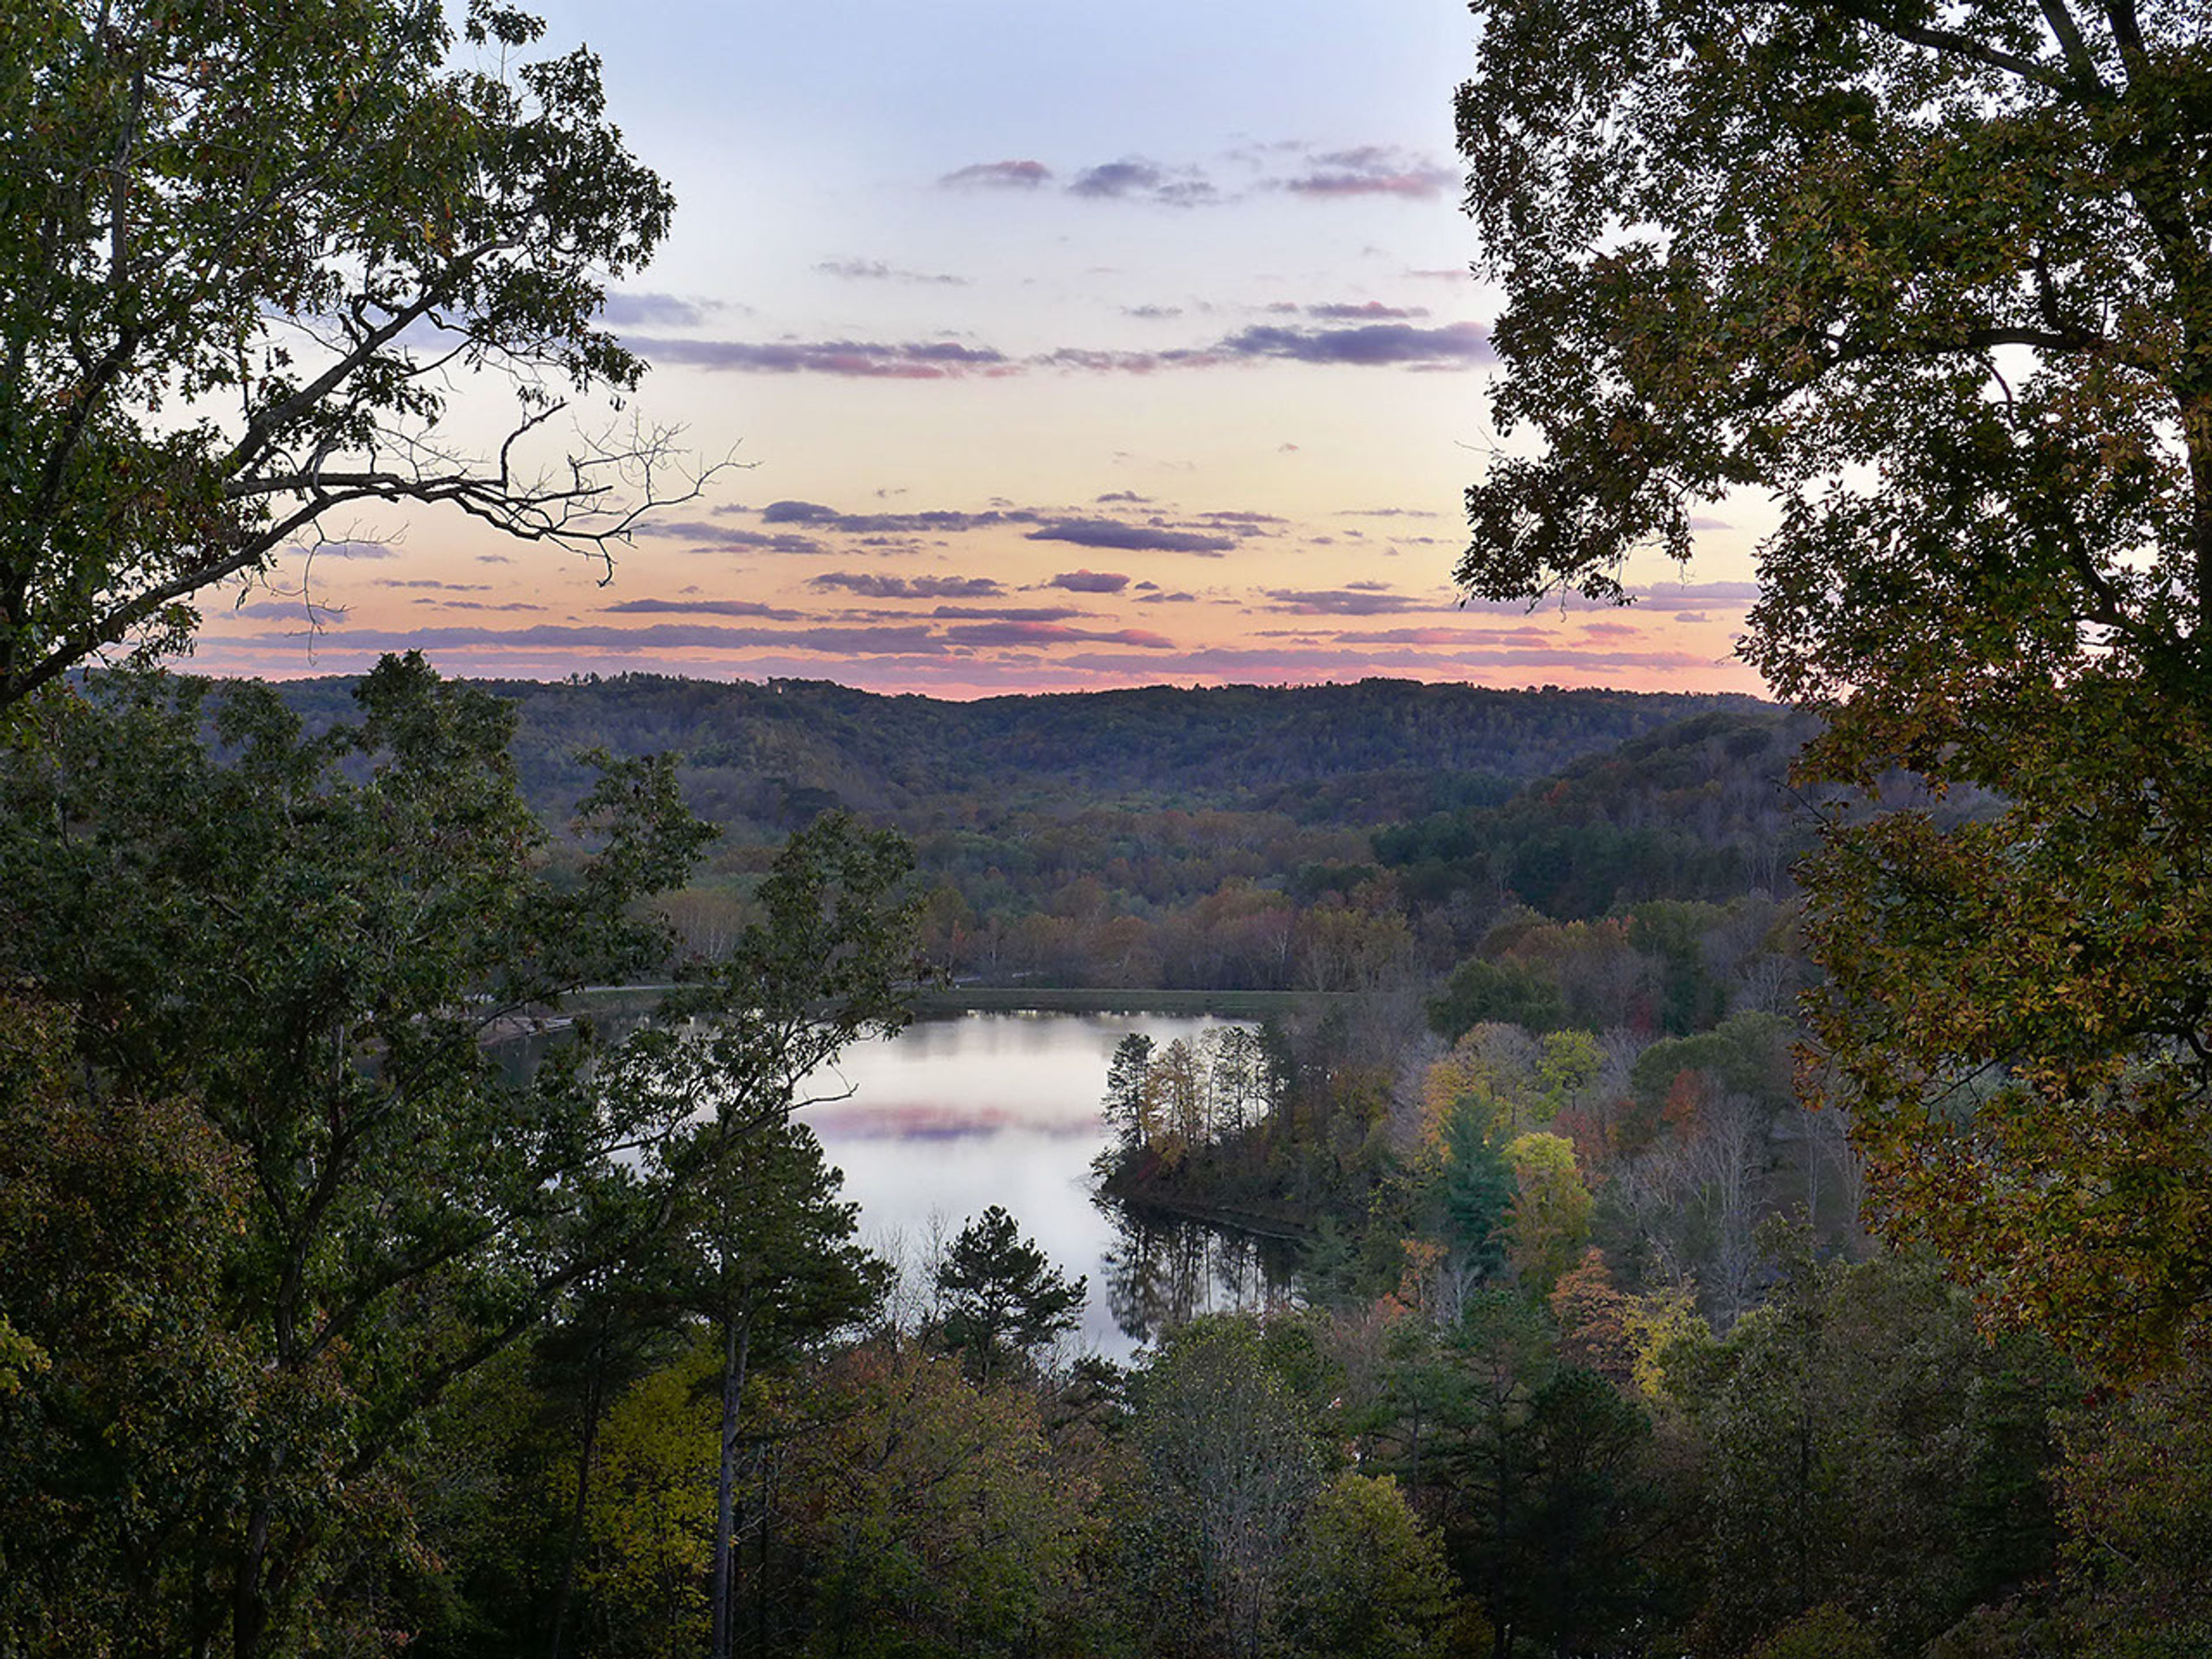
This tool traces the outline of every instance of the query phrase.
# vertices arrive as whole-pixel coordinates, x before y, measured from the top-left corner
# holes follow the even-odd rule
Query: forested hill
[[[911,823],[952,798],[1021,807],[1132,805],[1277,809],[1305,821],[1367,825],[1505,799],[1518,784],[1704,709],[1756,707],[1751,698],[1598,690],[1503,690],[1378,679],[1320,687],[1151,688],[1098,693],[1002,696],[967,702],[873,694],[820,681],[722,683],[646,675],[554,684],[495,682],[491,688],[524,705],[517,754],[532,799],[557,814],[588,777],[574,756],[595,746],[620,754],[680,751],[695,806],[721,823],[793,826],[835,805]],[[294,682],[286,692],[306,712],[337,711],[349,681]]]
[[[1594,917],[1654,897],[1723,900],[1745,890],[1783,891],[1790,866],[1814,846],[1811,800],[1785,787],[1789,763],[1819,727],[1812,715],[1759,708],[1710,711],[1578,760],[1498,805],[1434,813],[1377,833],[1375,855],[1412,904],[1438,904],[1459,890],[1507,892],[1545,915],[1565,921]]]

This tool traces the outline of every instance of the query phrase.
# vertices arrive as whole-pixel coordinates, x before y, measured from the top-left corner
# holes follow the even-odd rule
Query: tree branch
[[[1893,16],[1876,15],[1863,3],[1847,6],[1848,14],[1862,23],[1904,42],[1966,59],[2032,82],[2063,95],[2080,91],[2076,83],[2034,59],[2007,52],[1958,31],[1903,21]]]
[[[443,301],[464,276],[485,258],[518,245],[509,238],[484,243],[454,257],[434,281],[427,282],[413,302],[392,313],[386,323],[367,331],[349,351],[288,398],[253,416],[222,465],[225,473],[243,471],[263,456],[277,432],[317,404],[370,361],[386,344]]]
[[[2114,94],[2106,85],[2064,0],[2039,0],[2040,9],[2078,85],[2093,92],[2097,100],[2109,100]]]

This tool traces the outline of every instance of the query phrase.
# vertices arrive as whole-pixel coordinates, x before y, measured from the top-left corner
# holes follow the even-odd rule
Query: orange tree
[[[1624,596],[1623,562],[1639,549],[1687,557],[1698,504],[1755,487],[1778,504],[1745,653],[1778,691],[1828,717],[1802,769],[1861,787],[1804,872],[1826,985],[1813,1012],[1834,1097],[1853,1110],[1876,1202],[1896,1233],[1930,1238],[2000,1316],[2037,1322],[2120,1373],[2156,1362],[2211,1293],[2212,733],[2212,14],[2186,0],[1478,0],[1480,58],[1457,110],[1485,273],[1503,285],[1496,421],[1541,441],[1499,453],[1468,496],[1473,540],[1458,576],[1479,597]],[[1944,811],[1945,794],[1996,804],[1979,813]]]

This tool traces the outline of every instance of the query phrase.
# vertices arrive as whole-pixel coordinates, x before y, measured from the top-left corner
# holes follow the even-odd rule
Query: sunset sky
[[[353,672],[383,650],[418,644],[447,672],[538,678],[640,669],[720,678],[786,676],[955,696],[1157,683],[1299,683],[1382,675],[1493,684],[1758,690],[1731,651],[1749,592],[1756,507],[1734,503],[1708,520],[1691,580],[1655,559],[1633,611],[1460,607],[1449,574],[1463,541],[1458,498],[1499,440],[1486,415],[1494,296],[1476,285],[1452,142],[1452,89],[1470,63],[1470,20],[1448,0],[1176,0],[1091,8],[981,0],[839,0],[756,9],[647,1],[546,7],[550,46],[586,42],[603,56],[611,110],[633,149],[670,179],[680,204],[674,234],[653,268],[610,297],[609,319],[654,366],[636,404],[649,419],[682,422],[691,451],[739,463],[617,555],[616,574],[433,514],[334,522],[306,578],[317,605],[343,609],[310,639],[299,599],[270,589],[210,602],[200,666],[279,675]],[[469,418],[489,431],[501,401],[474,396]],[[292,556],[274,581],[297,587],[305,561]]]

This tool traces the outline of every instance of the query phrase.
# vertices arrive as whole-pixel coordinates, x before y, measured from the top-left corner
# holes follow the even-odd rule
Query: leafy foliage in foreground
[[[574,434],[566,461],[533,455],[532,431],[562,411],[562,395],[634,389],[645,367],[599,319],[607,283],[641,266],[665,233],[673,204],[665,183],[629,155],[607,118],[597,59],[585,49],[523,61],[543,26],[519,8],[474,0],[458,20],[434,0],[244,0],[240,3],[9,0],[0,125],[10,137],[0,250],[0,710],[126,640],[147,657],[187,648],[202,589],[266,572],[286,545],[319,538],[323,518],[359,501],[444,504],[520,537],[588,550],[624,533],[671,468],[665,434],[602,442]],[[454,372],[512,382],[516,425],[497,455],[471,459],[442,427]]]
[[[1490,598],[1619,592],[1621,561],[1639,547],[1687,557],[1696,504],[1753,485],[1778,500],[1745,653],[1778,693],[1826,720],[1802,775],[1856,793],[1805,873],[1830,991],[1818,1032],[1873,1164],[1872,1191],[1898,1235],[1932,1242],[2002,1317],[2055,1331],[2115,1377],[2154,1370],[2212,1299],[2212,1211],[2203,1200],[2212,1081],[2203,805],[2212,777],[2212,188],[2202,160],[2212,119],[2212,18],[2197,4],[1995,0],[1969,7],[1667,0],[1629,9],[1579,0],[1482,0],[1480,58],[1458,110],[1485,268],[1506,286],[1497,416],[1542,438],[1541,453],[1502,455],[1468,495],[1473,541],[1459,579]],[[1941,821],[1927,799],[1979,789],[2006,803],[1987,821]],[[1899,812],[1880,783],[1899,768],[1920,781],[1923,799]]]
[[[682,809],[663,763],[612,764],[586,803],[581,866],[552,872],[507,759],[511,711],[407,659],[389,659],[362,684],[362,720],[311,737],[265,689],[234,687],[211,708],[216,750],[202,740],[209,687],[158,680],[110,682],[98,703],[49,695],[9,727],[0,791],[0,984],[5,984],[0,1316],[51,1362],[22,1379],[4,1455],[10,1489],[49,1498],[3,1529],[28,1564],[10,1582],[10,1622],[27,1629],[70,1607],[88,1630],[145,1628],[186,1647],[223,1638],[240,1658],[284,1643],[308,1606],[406,1539],[409,1512],[392,1473],[425,1412],[580,1285],[645,1262],[732,1149],[787,1110],[799,1078],[853,1034],[901,1023],[902,848],[834,818],[795,841],[763,885],[764,915],[683,1005],[721,1021],[696,1042],[662,1029],[611,1042],[586,1030],[525,1079],[485,1048],[486,1033],[576,988],[659,967],[669,939],[643,901],[681,877],[710,832]],[[75,1577],[113,1593],[71,1596]]]

